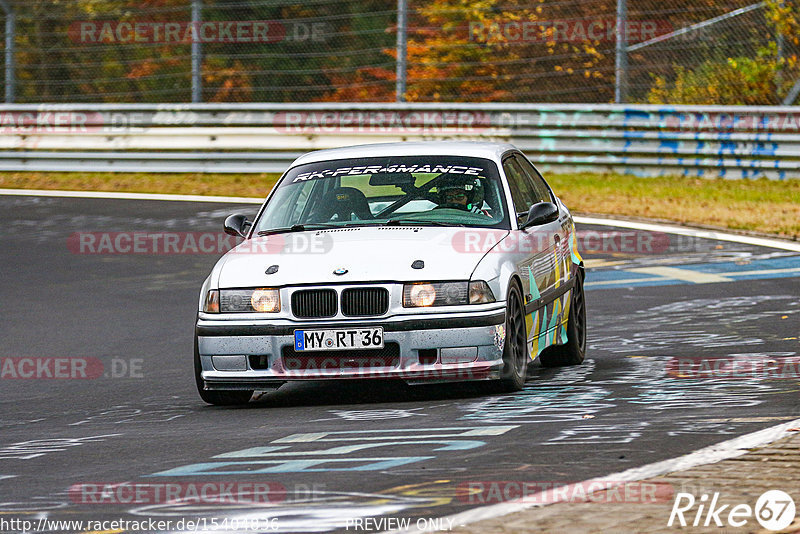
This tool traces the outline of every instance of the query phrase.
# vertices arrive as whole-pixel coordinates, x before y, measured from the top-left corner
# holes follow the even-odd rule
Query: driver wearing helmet
[[[474,180],[461,178],[448,180],[438,188],[438,201],[439,207],[446,208],[457,209],[485,215],[489,215],[485,210],[481,209],[483,202],[482,188],[479,180]]]

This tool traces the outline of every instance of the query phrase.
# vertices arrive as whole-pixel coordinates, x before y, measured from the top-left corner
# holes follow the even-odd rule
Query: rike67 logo
[[[719,500],[719,493],[715,492],[709,502],[709,494],[704,494],[697,500],[693,494],[683,492],[677,493],[669,519],[668,526],[672,527],[676,520],[681,527],[686,527],[688,520],[694,528],[699,526],[734,527],[738,528],[746,526],[751,519],[755,518],[760,525],[767,530],[778,531],[785,529],[792,524],[795,518],[796,510],[794,501],[790,495],[780,490],[769,490],[762,494],[757,500],[754,508],[747,504],[728,504],[720,505]]]

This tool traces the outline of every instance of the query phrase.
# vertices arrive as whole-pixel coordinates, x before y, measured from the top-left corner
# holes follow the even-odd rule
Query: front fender
[[[507,293],[510,280],[515,276],[519,278],[514,258],[508,252],[502,252],[499,246],[504,240],[508,239],[509,232],[498,243],[483,256],[473,272],[470,280],[482,280],[488,283],[497,301],[505,301],[507,297]]]

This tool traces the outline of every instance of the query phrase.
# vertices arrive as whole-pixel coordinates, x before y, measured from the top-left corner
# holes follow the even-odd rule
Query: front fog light
[[[251,304],[254,310],[260,312],[267,312],[272,313],[280,311],[280,302],[278,289],[255,289],[251,297]]]
[[[469,304],[488,303],[495,302],[495,299],[491,290],[487,283],[484,281],[474,281],[469,283]]]

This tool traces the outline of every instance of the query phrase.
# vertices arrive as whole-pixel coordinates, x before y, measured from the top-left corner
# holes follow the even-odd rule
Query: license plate
[[[359,349],[372,349],[384,347],[383,330],[381,326],[375,328],[308,330],[294,330],[294,337],[295,341],[294,345],[295,351],[313,351]]]

